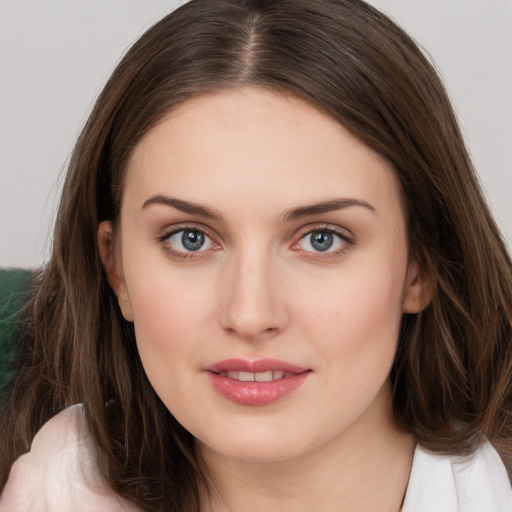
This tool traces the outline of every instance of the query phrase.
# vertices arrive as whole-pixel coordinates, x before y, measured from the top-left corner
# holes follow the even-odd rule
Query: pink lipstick
[[[254,361],[249,361],[241,359],[227,359],[205,368],[214,388],[225,398],[235,403],[243,405],[261,406],[270,404],[289,394],[299,387],[306,379],[310,373],[309,369],[274,359],[265,359]]]

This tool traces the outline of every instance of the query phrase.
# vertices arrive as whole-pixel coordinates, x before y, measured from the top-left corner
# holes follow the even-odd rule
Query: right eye
[[[202,231],[197,229],[181,229],[176,231],[165,237],[165,240],[170,249],[176,252],[188,254],[205,251],[214,248],[216,245],[211,238]]]

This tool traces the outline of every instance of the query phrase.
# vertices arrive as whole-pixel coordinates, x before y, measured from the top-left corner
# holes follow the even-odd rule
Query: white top
[[[8,481],[0,498],[0,512],[88,512],[92,511],[111,512],[141,512],[139,508],[118,495],[101,481],[95,469],[95,450],[86,427],[82,406],[76,405],[61,412],[44,425],[34,439],[30,452],[21,456],[13,465]],[[490,444],[486,443],[469,459],[431,454],[418,446],[415,452],[406,496],[402,512],[512,512],[512,490],[505,468],[498,454]]]
[[[402,512],[512,512],[512,488],[505,468],[499,455],[490,443],[486,443],[469,458],[431,454],[418,446],[415,451],[407,490]]]

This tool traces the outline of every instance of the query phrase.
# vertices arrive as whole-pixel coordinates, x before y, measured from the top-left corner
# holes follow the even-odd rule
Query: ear
[[[403,299],[403,312],[413,314],[419,313],[428,306],[432,299],[434,288],[432,276],[422,271],[416,259],[410,259],[408,266]]]
[[[98,242],[100,257],[110,286],[116,295],[122,314],[127,321],[133,322],[133,314],[123,274],[117,259],[113,231],[113,227],[111,221],[104,221],[100,223],[98,230]]]

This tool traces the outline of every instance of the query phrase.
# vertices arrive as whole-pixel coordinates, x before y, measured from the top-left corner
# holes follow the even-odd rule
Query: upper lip
[[[208,371],[216,373],[231,371],[239,371],[255,373],[274,371],[282,371],[288,373],[292,373],[296,374],[308,371],[308,368],[299,366],[283,361],[269,358],[251,361],[249,360],[233,358],[217,362],[205,368],[205,371]]]

